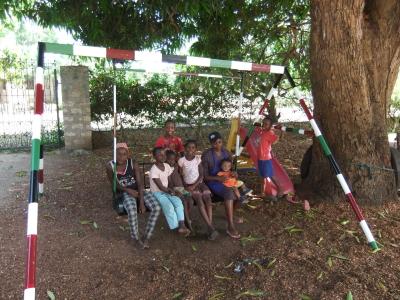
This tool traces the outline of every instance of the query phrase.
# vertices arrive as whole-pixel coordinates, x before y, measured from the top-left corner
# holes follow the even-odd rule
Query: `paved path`
[[[6,201],[11,201],[16,198],[10,196],[14,193],[21,191],[28,188],[29,183],[30,161],[30,153],[0,153],[0,208],[5,204],[7,204]]]

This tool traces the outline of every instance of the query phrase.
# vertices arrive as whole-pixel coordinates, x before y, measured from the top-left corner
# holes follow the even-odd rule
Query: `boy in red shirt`
[[[279,186],[274,178],[274,172],[272,163],[271,148],[272,144],[276,143],[279,139],[272,129],[273,122],[271,117],[267,116],[263,119],[262,126],[262,131],[259,143],[258,152],[258,170],[260,175],[263,179],[270,178],[274,183],[277,187],[279,191],[280,190]]]
[[[176,126],[175,127],[175,122],[172,120],[167,120],[164,125],[165,132],[164,135],[160,136],[157,140],[155,144],[155,147],[160,147],[164,149],[171,150],[178,154],[178,155],[183,156],[184,152],[184,147],[182,141],[180,137],[174,135]]]

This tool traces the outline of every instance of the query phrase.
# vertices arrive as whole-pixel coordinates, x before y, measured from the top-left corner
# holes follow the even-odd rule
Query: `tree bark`
[[[390,153],[387,134],[387,111],[400,65],[400,0],[377,0],[373,1],[357,0],[312,0],[311,7],[312,28],[311,33],[311,78],[314,103],[314,116],[355,196],[358,200],[379,203],[383,201],[397,199],[394,173],[383,170],[382,168],[390,168]],[[325,199],[343,199],[343,193],[328,162],[324,157],[317,140],[314,140],[312,162],[309,175],[303,183]]]

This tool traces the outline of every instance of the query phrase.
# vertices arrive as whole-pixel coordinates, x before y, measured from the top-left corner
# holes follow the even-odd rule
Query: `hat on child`
[[[213,143],[219,139],[222,139],[222,137],[220,133],[216,131],[211,133],[210,133],[208,137],[210,142]]]
[[[127,143],[121,142],[123,143],[117,143],[116,148],[117,149],[122,148],[128,150],[129,150]]]

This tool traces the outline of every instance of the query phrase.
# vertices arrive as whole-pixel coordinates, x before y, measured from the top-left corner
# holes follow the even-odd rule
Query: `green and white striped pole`
[[[318,140],[321,146],[325,156],[326,156],[335,173],[336,177],[340,184],[351,206],[351,207],[355,214],[364,233],[371,248],[375,250],[379,248],[374,238],[366,221],[363,216],[360,208],[357,203],[355,198],[352,193],[341,171],[339,166],[336,161],[326,141],[314,119],[312,114],[305,103],[303,98],[300,95],[296,87],[295,89],[296,95],[314,131],[315,136]]]
[[[304,135],[308,135],[306,136],[312,137],[314,134],[315,133],[311,130],[303,129],[305,128],[288,127],[280,125],[273,125],[274,129],[286,132],[289,132],[295,134]]]
[[[36,266],[37,244],[38,209],[39,177],[40,159],[43,154],[41,146],[41,138],[42,116],[44,108],[44,43],[38,43],[38,58],[35,79],[35,98],[34,113],[32,127],[31,164],[30,182],[28,202],[27,229],[27,254],[25,270],[24,300],[34,300],[36,297]]]
[[[66,44],[50,43],[45,43],[45,48],[46,52],[50,53],[77,56],[81,56],[105,58],[111,59],[126,60],[147,61],[163,63],[163,62],[190,66],[211,67],[242,71],[255,72],[279,74],[283,74],[285,69],[283,66],[261,64],[250,62],[236,61],[216,59],[201,57],[178,55],[174,55],[164,54],[160,52],[155,52],[131,50],[118,49],[99,47]]]

